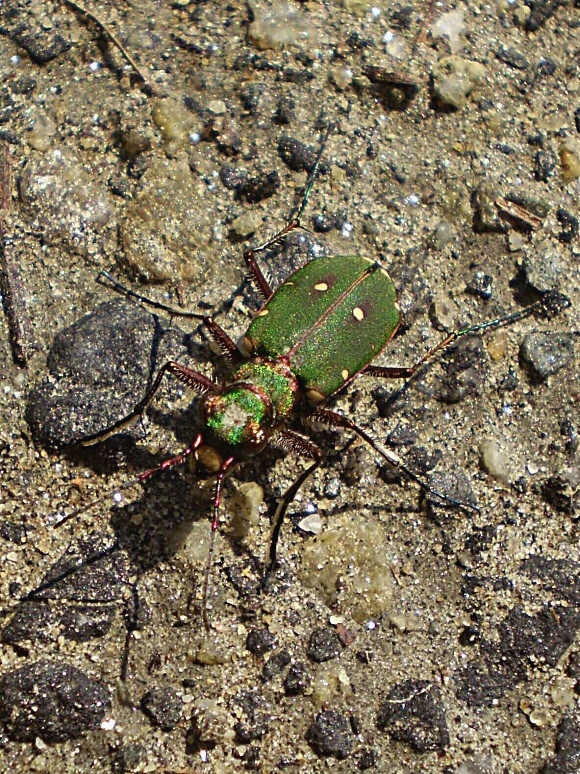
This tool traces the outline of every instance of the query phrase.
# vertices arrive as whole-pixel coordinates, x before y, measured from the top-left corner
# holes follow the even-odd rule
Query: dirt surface
[[[26,366],[15,364],[7,321],[0,325],[0,589],[3,617],[0,695],[1,771],[183,772],[248,770],[426,772],[571,772],[580,770],[580,657],[574,641],[580,621],[579,555],[574,493],[578,483],[578,368],[573,356],[579,327],[580,60],[578,3],[540,1],[437,7],[356,3],[161,2],[91,3],[90,8],[136,60],[146,86],[100,28],[65,2],[6,0],[0,7],[0,138],[13,168],[10,208],[4,211],[5,260]],[[269,452],[238,470],[227,482],[211,590],[211,633],[206,637],[199,612],[211,507],[189,471],[179,467],[125,492],[120,505],[108,498],[55,530],[55,518],[89,502],[181,450],[193,438],[195,414],[184,391],[168,384],[141,425],[96,447],[79,449],[68,444],[117,420],[141,398],[156,371],[169,356],[207,374],[225,372],[193,321],[155,315],[95,281],[102,269],[154,300],[213,315],[235,340],[243,333],[258,302],[243,276],[242,244],[259,244],[285,223],[302,195],[307,173],[328,123],[334,125],[303,224],[310,229],[264,259],[275,282],[318,254],[360,254],[382,261],[399,289],[404,323],[378,364],[412,364],[450,330],[516,311],[555,287],[572,305],[549,319],[533,316],[460,343],[409,384],[360,378],[335,404],[436,487],[477,508],[439,507],[414,484],[390,471],[373,451],[336,430],[314,432],[328,459],[293,504],[279,547],[281,566],[264,593],[259,590],[268,552],[270,506],[303,468],[303,460]],[[228,526],[234,510],[246,518],[235,537]],[[458,34],[434,38],[440,17]]]

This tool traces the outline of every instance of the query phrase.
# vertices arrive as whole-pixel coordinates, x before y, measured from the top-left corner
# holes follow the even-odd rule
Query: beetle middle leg
[[[375,451],[391,465],[402,471],[405,475],[416,483],[425,491],[453,505],[478,512],[479,510],[475,505],[457,500],[445,494],[434,489],[428,482],[405,465],[399,456],[389,450],[380,448],[372,438],[350,418],[326,408],[318,408],[309,416],[312,420],[329,426],[343,428],[352,431],[362,439]]]
[[[82,446],[90,446],[103,441],[125,428],[145,413],[159,389],[164,376],[169,373],[174,376],[183,384],[196,392],[200,396],[208,392],[217,390],[218,386],[208,377],[174,361],[168,361],[160,370],[151,387],[130,413],[103,430],[79,440]]]

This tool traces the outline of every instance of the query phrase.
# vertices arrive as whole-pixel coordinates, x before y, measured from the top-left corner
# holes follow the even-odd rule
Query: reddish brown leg
[[[58,521],[55,526],[59,527],[70,519],[74,518],[109,498],[118,496],[121,492],[147,480],[157,473],[182,463],[203,444],[203,437],[200,432],[188,447],[179,454],[164,461],[157,467],[144,471],[132,479],[127,481],[92,501],[76,509]]]
[[[271,238],[264,243],[256,247],[245,250],[243,254],[243,258],[250,273],[250,277],[255,287],[265,301],[269,300],[274,292],[259,266],[256,259],[256,253],[269,249],[281,241],[290,232],[300,227],[299,221],[294,220],[286,226]]]
[[[407,379],[414,375],[424,363],[430,360],[438,353],[446,349],[461,337],[490,329],[501,327],[528,316],[535,312],[550,315],[559,310],[569,306],[569,301],[562,295],[547,292],[539,300],[513,313],[497,318],[450,332],[446,337],[422,356],[416,363],[409,367],[388,367],[369,365],[362,370],[360,374],[382,378],[402,378]]]
[[[407,467],[400,458],[392,451],[380,448],[372,438],[361,428],[356,425],[353,420],[329,409],[323,408],[318,408],[309,416],[313,420],[331,426],[350,430],[361,438],[376,452],[391,465],[402,471],[405,475],[416,483],[425,491],[453,505],[478,512],[478,508],[471,504],[456,500],[432,488],[427,480],[422,478]]]
[[[98,433],[86,437],[79,442],[83,445],[88,446],[104,441],[130,424],[144,414],[160,387],[163,377],[168,373],[176,377],[180,382],[201,395],[211,391],[215,391],[219,388],[211,379],[174,361],[168,361],[160,370],[153,384],[144,397],[129,414]]]

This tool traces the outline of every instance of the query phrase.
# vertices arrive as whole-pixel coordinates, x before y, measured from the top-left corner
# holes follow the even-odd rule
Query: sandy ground
[[[0,137],[13,166],[12,207],[5,217],[15,306],[24,330],[25,367],[14,363],[7,322],[0,325],[0,487],[1,593],[3,614],[0,769],[8,771],[256,771],[522,772],[579,771],[578,652],[573,642],[580,620],[578,533],[575,519],[578,371],[571,354],[578,331],[580,123],[579,17],[573,3],[465,3],[453,39],[432,36],[427,6],[349,3],[138,2],[90,6],[137,62],[148,89],[94,23],[64,3],[6,0],[0,8]],[[309,232],[265,260],[276,283],[301,262],[321,254],[361,254],[382,261],[399,289],[405,325],[377,363],[412,364],[449,330],[519,310],[553,287],[573,303],[553,319],[528,317],[449,353],[394,399],[399,383],[361,378],[336,400],[337,407],[422,473],[430,471],[462,501],[473,499],[479,510],[428,507],[418,486],[391,474],[373,451],[328,428],[315,434],[328,459],[294,504],[279,549],[282,566],[265,594],[257,590],[269,548],[268,507],[303,468],[300,460],[269,452],[236,472],[227,483],[211,595],[211,634],[206,638],[199,609],[211,509],[188,471],[177,469],[131,490],[118,507],[109,498],[57,530],[51,522],[181,450],[194,434],[190,397],[172,385],[159,395],[147,421],[131,434],[79,452],[61,445],[116,420],[142,397],[156,370],[169,356],[210,375],[216,362],[192,321],[150,315],[94,280],[103,269],[152,299],[213,315],[235,340],[244,331],[257,300],[244,282],[243,244],[262,242],[285,222],[301,195],[309,165],[326,125],[334,124],[305,218]],[[55,335],[106,302],[97,330],[82,331],[65,388],[61,385],[63,348],[48,359]],[[35,703],[36,671],[26,691],[14,676],[40,662],[54,704]],[[553,373],[543,376],[524,362],[521,343],[532,333],[566,334],[527,343]],[[132,345],[106,334],[107,321],[135,314]],[[247,535],[235,538],[227,529],[235,507],[250,519]],[[448,73],[461,93],[452,107],[441,79]],[[296,525],[316,513],[322,530],[317,537]],[[519,203],[525,213],[509,218],[497,197]],[[455,7],[441,5],[430,16],[435,22]],[[89,682],[79,688],[66,664]],[[74,705],[89,702],[81,721]]]

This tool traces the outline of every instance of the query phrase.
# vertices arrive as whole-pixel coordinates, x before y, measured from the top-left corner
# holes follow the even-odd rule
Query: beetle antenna
[[[212,509],[212,518],[210,539],[204,574],[203,588],[202,593],[202,619],[205,630],[209,633],[210,629],[208,610],[211,570],[213,565],[215,549],[215,538],[219,523],[219,518],[218,513],[221,500],[221,491],[223,480],[236,461],[235,457],[228,457],[223,461],[217,474]]]
[[[99,284],[112,289],[116,292],[129,298],[134,299],[155,309],[163,311],[173,317],[181,317],[205,321],[208,316],[198,313],[190,312],[176,309],[170,306],[149,298],[127,287],[115,279],[108,271],[102,270],[98,275],[96,281]]]

